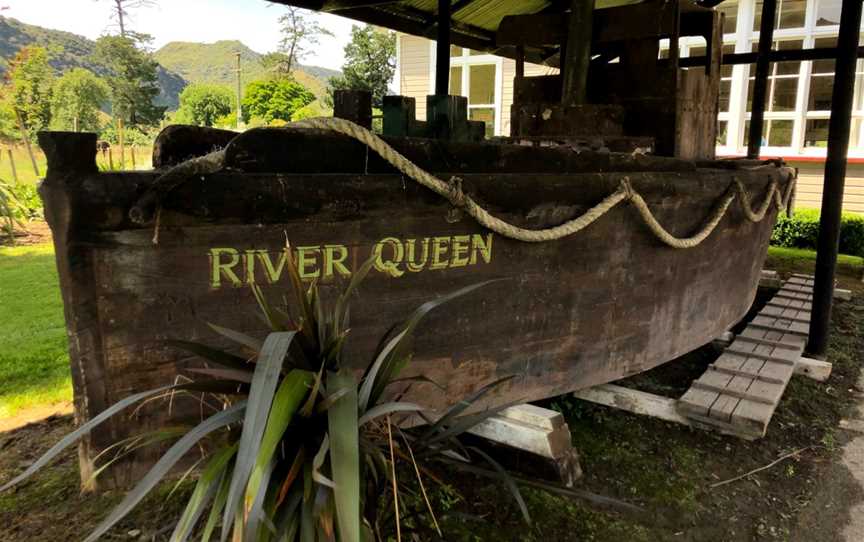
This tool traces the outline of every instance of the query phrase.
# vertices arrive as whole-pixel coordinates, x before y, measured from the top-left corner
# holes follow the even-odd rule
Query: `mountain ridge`
[[[266,72],[260,61],[264,55],[253,50],[238,40],[221,40],[210,43],[171,41],[152,53],[154,58],[160,65],[158,73],[160,92],[157,102],[171,110],[177,109],[180,93],[189,83],[209,83],[225,85],[233,89],[236,84],[236,51],[241,52],[241,72],[243,86],[252,80],[266,76]],[[0,75],[5,73],[9,62],[22,47],[36,44],[48,48],[51,53],[50,63],[58,74],[75,67],[86,68],[99,75],[105,75],[106,69],[91,59],[95,42],[83,36],[70,32],[31,25],[10,17],[0,16]],[[301,65],[294,75],[298,81],[320,98],[325,92],[327,79],[341,72],[322,67]]]

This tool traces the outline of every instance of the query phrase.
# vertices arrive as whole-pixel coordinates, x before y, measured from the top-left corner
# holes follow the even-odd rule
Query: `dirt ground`
[[[26,230],[15,226],[14,242],[4,232],[0,233],[0,246],[23,246],[39,244],[50,242],[52,238],[50,229],[46,222],[39,220],[25,223]]]
[[[566,415],[585,473],[578,488],[640,505],[648,514],[634,515],[607,512],[583,501],[527,489],[523,493],[534,520],[532,527],[525,524],[505,487],[441,467],[432,467],[445,483],[430,490],[446,540],[471,541],[675,541],[726,542],[758,540],[843,541],[852,510],[864,502],[864,491],[843,459],[843,446],[858,434],[838,428],[841,419],[855,418],[857,405],[864,402],[864,390],[859,382],[864,346],[864,286],[857,275],[840,276],[840,285],[854,290],[854,300],[835,304],[829,360],[835,365],[829,381],[821,383],[795,376],[764,439],[750,442],[626,413],[564,397],[546,402]],[[76,453],[71,450],[46,471],[10,493],[0,495],[0,541],[60,541],[81,539],[120,497],[117,493],[79,494]],[[70,416],[54,417],[0,434],[0,484],[19,472],[73,427]],[[105,539],[122,540],[164,540],[190,488],[188,481],[169,497],[173,484],[165,484]],[[707,346],[673,362],[633,378],[625,385],[677,398],[718,354]],[[409,514],[402,532],[406,540],[438,540],[423,513]],[[716,488],[712,484],[746,474],[788,455],[786,459],[765,470]],[[807,266],[768,262],[783,274],[810,271]]]

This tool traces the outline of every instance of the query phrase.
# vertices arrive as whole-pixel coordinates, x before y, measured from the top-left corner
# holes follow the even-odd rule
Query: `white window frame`
[[[813,61],[803,61],[799,73],[795,111],[779,112],[765,111],[765,120],[794,120],[791,146],[762,146],[760,153],[766,155],[813,157],[825,157],[826,148],[804,147],[804,139],[807,119],[830,118],[830,111],[807,111]],[[756,65],[737,65],[733,67],[729,112],[718,114],[718,121],[727,121],[727,139],[725,143],[717,146],[717,154],[722,155],[745,155],[744,134],[750,115],[746,110],[749,73]],[[775,29],[773,37],[775,41],[803,40],[803,48],[807,49],[815,47],[815,39],[837,37],[840,25],[816,26],[817,5],[820,0],[807,0],[804,27],[789,29]],[[751,43],[758,43],[759,31],[753,29],[755,16],[756,0],[739,0],[735,34],[724,34],[723,44],[734,44],[736,53],[750,52]],[[857,133],[853,133],[850,143],[849,156],[864,157],[864,91],[861,80],[864,76],[858,76],[856,80],[856,105],[863,105],[853,111],[853,122],[859,121]],[[864,64],[859,60],[857,72],[864,73]],[[682,57],[686,54],[687,48],[686,44],[682,49]]]
[[[495,126],[493,136],[504,136],[502,128],[502,105],[503,83],[503,57],[496,56],[491,54],[469,55],[469,49],[462,47],[462,56],[450,58],[450,67],[462,67],[461,95],[467,98],[469,90],[469,72],[471,66],[486,65],[495,65],[494,102],[490,104],[468,104],[469,114],[471,109],[487,109],[494,108]],[[435,77],[437,57],[436,42],[430,40],[429,89],[429,94],[434,94],[435,86]]]

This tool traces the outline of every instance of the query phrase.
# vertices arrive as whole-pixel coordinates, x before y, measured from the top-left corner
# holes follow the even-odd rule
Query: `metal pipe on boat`
[[[774,26],[776,17],[776,0],[764,0],[761,18],[757,60],[751,110],[747,157],[751,159],[758,158],[762,140],[762,134],[764,123],[764,116],[767,88],[767,79],[770,66],[770,55],[772,46]]]
[[[435,85],[435,94],[439,96],[447,96],[449,92],[450,62],[450,41],[451,9],[450,0],[438,0],[436,56]]]
[[[839,32],[835,70],[821,212],[809,337],[806,351],[810,357],[824,358],[827,348],[834,287],[834,281],[839,243],[840,227],[849,141],[856,66],[862,10],[862,0],[843,0]]]

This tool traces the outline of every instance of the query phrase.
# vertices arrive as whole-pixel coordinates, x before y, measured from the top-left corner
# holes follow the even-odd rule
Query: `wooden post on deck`
[[[371,129],[372,123],[372,96],[371,92],[364,90],[342,89],[337,89],[333,91],[334,113],[334,117],[348,120],[368,129]]]
[[[587,100],[587,77],[590,60],[594,4],[595,0],[572,0],[566,47],[562,51],[561,61],[562,77],[562,105],[571,106],[585,104]]]
[[[450,0],[438,0],[437,29],[435,80],[435,95],[440,96],[445,96],[449,94],[450,58],[450,11],[451,9]]]

